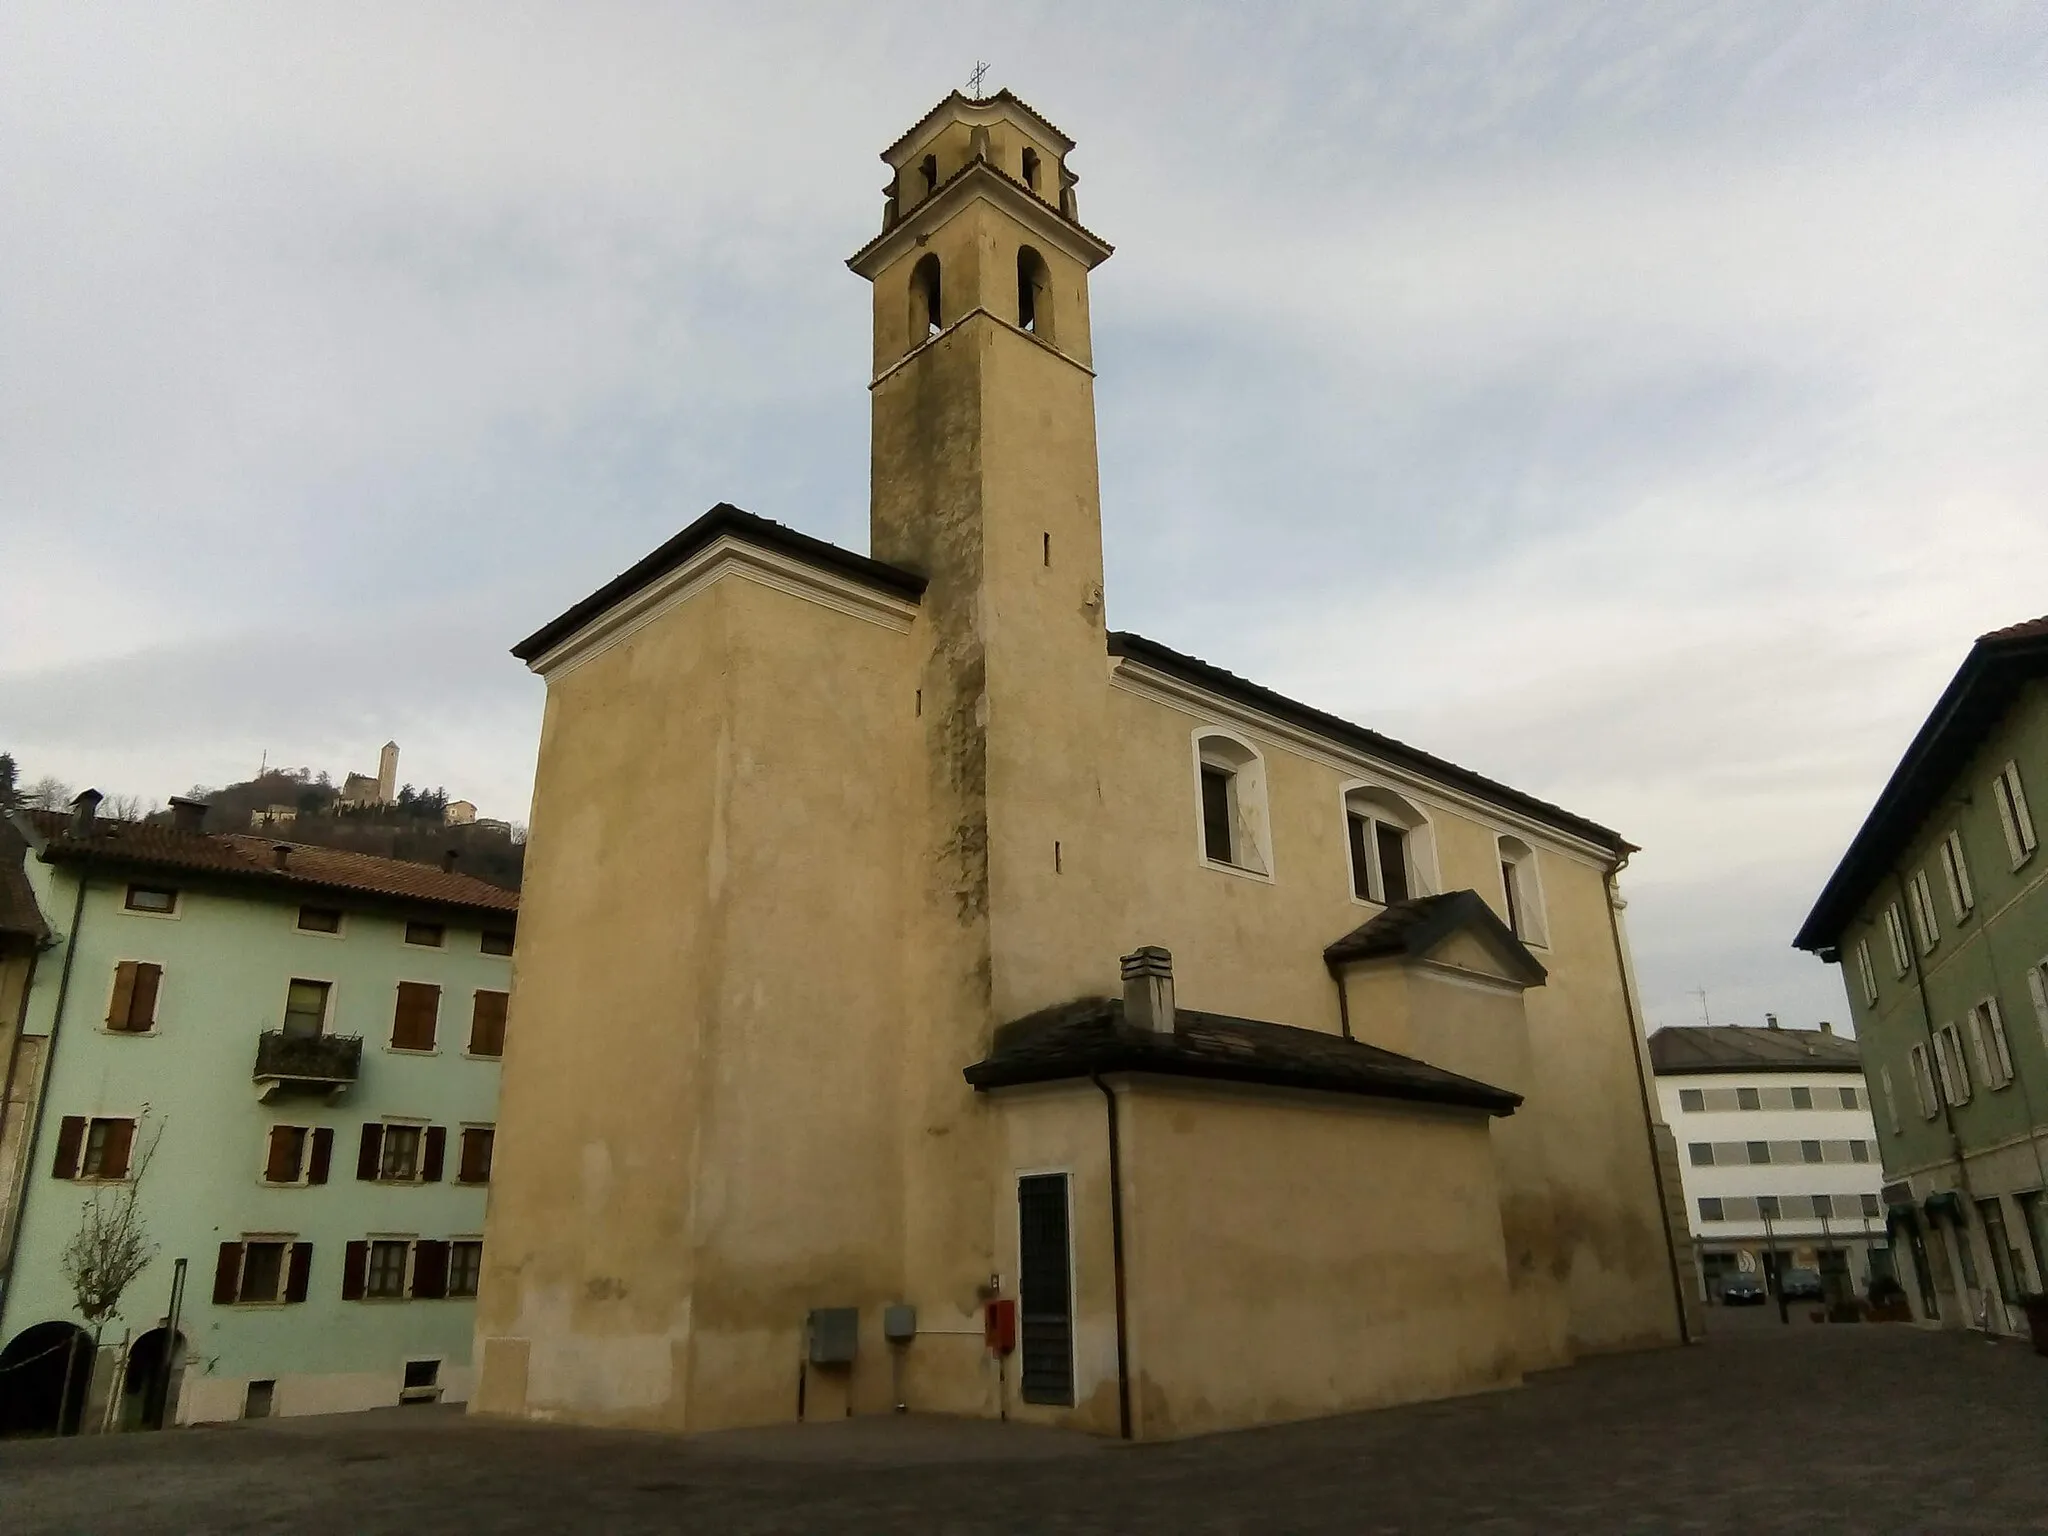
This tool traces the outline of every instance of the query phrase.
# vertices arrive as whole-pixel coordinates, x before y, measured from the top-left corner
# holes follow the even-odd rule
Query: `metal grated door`
[[[1020,1232],[1020,1324],[1021,1394],[1025,1402],[1069,1406],[1074,1402],[1072,1340],[1071,1257],[1068,1223],[1068,1176],[1062,1173],[1020,1177],[1018,1184]]]

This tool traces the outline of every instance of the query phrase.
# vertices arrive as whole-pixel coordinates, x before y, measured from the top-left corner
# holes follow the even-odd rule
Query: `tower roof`
[[[974,123],[988,123],[1005,116],[1017,116],[1051,140],[1061,156],[1074,149],[1074,142],[1044,116],[1007,89],[1000,90],[988,97],[970,97],[956,89],[940,101],[882,153],[880,158],[893,166],[901,166],[942,121],[956,120]]]

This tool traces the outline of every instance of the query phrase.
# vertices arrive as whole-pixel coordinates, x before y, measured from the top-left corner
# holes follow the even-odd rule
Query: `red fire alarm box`
[[[988,1350],[1005,1357],[1016,1349],[1016,1302],[1010,1298],[998,1298],[989,1301],[985,1308],[985,1343]]]

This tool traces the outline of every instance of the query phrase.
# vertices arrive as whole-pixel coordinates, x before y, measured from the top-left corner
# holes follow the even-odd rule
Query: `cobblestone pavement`
[[[1163,1445],[1129,1447],[1011,1426],[886,1419],[681,1438],[470,1421],[451,1409],[409,1409],[168,1433],[0,1444],[0,1529],[14,1536],[37,1532],[821,1532],[1975,1532],[2048,1531],[2048,1362],[2019,1345],[1893,1326],[1784,1327],[1764,1312],[1715,1315],[1716,1337],[1691,1349],[1598,1360],[1536,1378],[1517,1391]]]

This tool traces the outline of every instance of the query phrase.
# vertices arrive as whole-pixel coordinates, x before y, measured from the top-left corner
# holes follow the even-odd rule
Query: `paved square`
[[[413,1409],[132,1436],[0,1444],[0,1529],[10,1533],[256,1531],[950,1532],[2048,1532],[2048,1361],[2017,1345],[1893,1326],[1784,1326],[1763,1310],[1714,1314],[1715,1339],[1693,1349],[1601,1360],[1534,1379],[1519,1391],[1163,1445],[1130,1447],[1010,1426],[884,1419],[680,1438],[474,1422],[449,1409]]]

